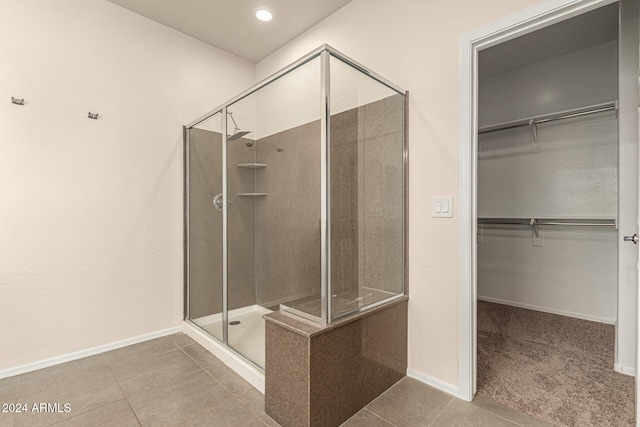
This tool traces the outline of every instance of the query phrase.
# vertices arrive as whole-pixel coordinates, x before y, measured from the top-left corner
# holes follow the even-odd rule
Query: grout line
[[[400,384],[405,378],[409,378],[406,376],[405,376],[398,381],[382,393],[379,395],[365,406],[366,409],[369,405],[370,405],[375,402],[388,392],[390,391]]]
[[[268,425],[264,420],[243,402],[238,396],[240,394],[246,394],[247,392],[236,394],[230,390],[215,376],[207,370],[205,366],[203,366],[197,361],[187,353],[183,351],[186,355],[192,359],[203,371],[215,381],[233,398],[238,402],[253,415],[264,424]],[[224,363],[214,356],[216,355],[211,355],[215,358],[221,363]],[[233,374],[237,375],[234,371]],[[268,415],[265,413],[266,417]]]
[[[97,406],[92,407],[74,415],[67,418],[60,419],[59,421],[56,421],[52,424],[47,424],[47,426],[55,426],[69,421],[80,416],[87,414],[90,412],[118,402],[121,400],[125,400],[129,403],[126,398],[126,395],[121,398],[113,401],[107,402],[103,402]],[[14,424],[11,425],[15,427],[15,416],[14,419]],[[131,407],[134,417],[135,413]],[[137,415],[136,418],[137,420]]]
[[[433,424],[443,413],[448,406],[454,401],[455,397],[451,397],[451,398],[449,401],[438,413],[427,425],[429,426]]]
[[[128,397],[122,388],[119,381],[117,377],[114,373],[111,367],[107,362],[107,367],[111,373],[118,387],[123,395],[123,396],[137,421],[140,426],[142,425],[139,419],[137,414],[133,408],[129,400],[128,401]]]
[[[370,410],[367,407],[363,408],[363,409],[371,414],[376,417],[384,421],[394,427],[398,427],[390,421],[375,413]],[[355,414],[354,415],[355,417]]]
[[[128,405],[135,417],[137,422],[138,422],[139,426],[142,426],[142,424],[138,417],[137,413],[135,411],[132,406],[127,397],[125,397],[125,399]]]
[[[471,401],[470,404],[474,406],[474,407],[487,413],[497,417],[517,426],[522,427],[523,427],[523,425],[515,421],[493,412],[474,404]]]
[[[199,362],[193,357],[183,350],[183,348],[180,348],[180,350],[198,366],[202,369],[207,373],[206,367],[211,365],[209,365],[205,366]],[[215,357],[215,355],[211,355],[222,363],[220,360]]]
[[[181,346],[177,343],[175,341],[171,340],[170,336],[166,336],[166,338],[170,339],[173,344],[179,349],[182,349],[193,345],[194,343],[195,345],[195,341],[193,341],[186,345],[182,346]],[[172,351],[174,350],[169,350]]]
[[[238,393],[239,394],[234,393],[230,390],[216,377],[211,373],[201,366],[205,373],[211,377],[215,381],[234,399],[244,408],[247,410],[261,422],[266,425],[268,425],[264,420],[244,403],[239,397],[240,394],[245,394],[248,392]],[[233,373],[234,375],[238,375],[234,372]]]

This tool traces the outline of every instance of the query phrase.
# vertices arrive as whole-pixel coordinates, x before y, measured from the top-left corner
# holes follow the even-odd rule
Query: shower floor
[[[397,294],[372,288],[356,288],[332,295],[331,308],[333,317],[342,315],[356,311],[360,308],[389,298]],[[310,314],[316,317],[321,317],[321,297],[317,295],[307,297],[290,301],[280,305]]]
[[[265,364],[265,323],[263,316],[273,311],[258,305],[253,305],[228,311],[228,343],[231,348],[263,369]],[[210,334],[217,338],[222,336],[222,318],[221,314],[193,320],[198,326]],[[234,325],[232,322],[241,322]]]

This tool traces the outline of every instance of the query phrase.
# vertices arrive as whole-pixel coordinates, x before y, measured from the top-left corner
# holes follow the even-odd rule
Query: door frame
[[[458,397],[467,401],[472,401],[476,390],[477,346],[476,315],[477,280],[477,204],[478,102],[478,52],[485,49],[609,4],[619,0],[548,0],[516,14],[506,17],[487,26],[462,35],[460,39],[460,105],[459,192],[460,201],[459,246],[460,277],[459,282],[459,374]]]

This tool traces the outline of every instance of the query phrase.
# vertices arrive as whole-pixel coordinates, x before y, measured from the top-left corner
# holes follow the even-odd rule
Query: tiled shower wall
[[[358,215],[358,250],[361,255],[359,259],[359,288],[366,287],[396,293],[402,293],[403,271],[404,267],[403,254],[403,131],[404,124],[403,111],[403,96],[395,95],[358,108],[358,189],[358,204],[360,208]]]
[[[229,309],[255,304],[269,306],[301,297],[320,294],[320,121],[315,121],[257,140],[252,147],[246,147],[247,139],[232,141],[229,145],[229,298]],[[403,97],[397,95],[331,116],[331,185],[332,293],[366,287],[397,293],[401,291],[403,267],[402,248],[403,166]],[[221,136],[208,131],[191,130],[191,318],[201,317],[221,311],[222,214],[213,208],[212,198],[221,191]],[[238,168],[237,163],[266,163],[266,168],[252,169]],[[267,193],[267,196],[241,197],[237,193]]]
[[[222,141],[221,134],[196,128],[190,130],[189,202],[190,286],[189,292],[190,310],[190,318],[194,319],[222,312],[222,212],[215,209],[213,205],[213,198],[222,191]],[[235,236],[228,241],[229,265],[229,310],[255,304],[255,220],[253,199],[243,200],[230,193],[229,236]],[[229,146],[228,181],[229,189],[236,189],[240,192],[252,192],[254,187],[253,171],[236,167],[237,163],[246,163],[255,161],[255,146],[247,147],[242,139]]]
[[[256,191],[268,193],[266,197],[256,201],[256,287],[258,304],[269,306],[297,298],[320,293],[320,148],[320,121],[315,121],[260,139],[256,142],[258,162],[267,164],[267,168],[256,170]]]

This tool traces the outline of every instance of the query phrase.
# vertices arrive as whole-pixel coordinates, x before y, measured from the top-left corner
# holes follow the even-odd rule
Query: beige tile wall
[[[213,207],[213,198],[222,191],[222,154],[221,147],[222,139],[219,133],[197,129],[190,129],[190,184],[189,188],[190,218],[190,317],[193,319],[221,312],[222,308],[222,213]],[[255,158],[255,144],[251,149],[245,145],[246,140],[241,139],[229,143],[228,181],[230,206],[229,211],[229,238],[228,242],[229,264],[229,309],[255,304],[255,247],[253,243],[255,236],[254,200],[250,198],[240,198],[235,195],[241,192],[254,192],[255,172],[251,169],[238,168],[236,164],[253,162]]]
[[[293,298],[320,293],[320,122],[316,121],[260,139],[256,142],[258,162],[267,164],[267,168],[256,171],[256,190],[267,193],[266,197],[256,201],[256,258],[257,300],[259,304],[266,305],[287,301]]]
[[[259,139],[252,147],[247,147],[245,139],[231,141],[228,146],[229,164],[229,293],[230,309],[253,304],[268,306],[306,296],[320,294],[320,122],[316,121]],[[402,247],[402,155],[403,139],[402,96],[396,95],[331,117],[331,193],[332,293],[365,287],[401,293],[403,268]],[[221,311],[222,215],[212,207],[212,198],[221,191],[221,139],[219,134],[195,129],[191,133],[191,318]],[[268,167],[257,169],[238,168],[237,163],[264,163]],[[238,197],[237,193],[266,193],[267,197]]]

